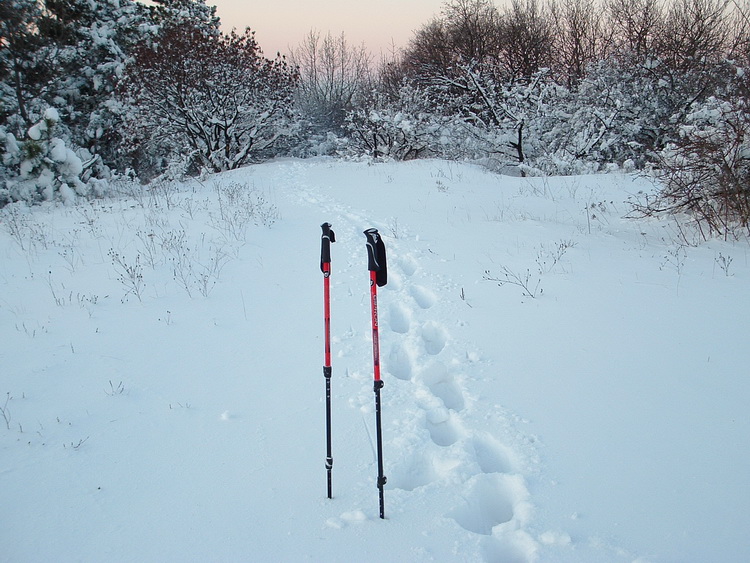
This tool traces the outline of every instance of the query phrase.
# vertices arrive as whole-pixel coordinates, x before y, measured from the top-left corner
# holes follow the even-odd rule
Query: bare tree
[[[552,47],[551,26],[550,19],[538,0],[514,0],[501,14],[491,0],[451,0],[444,5],[441,18],[433,20],[418,31],[404,54],[404,60],[410,75],[419,78],[439,76],[443,77],[455,75],[462,68],[470,67],[503,80],[529,79],[542,68],[549,65]]]
[[[290,63],[298,69],[300,78],[296,94],[297,103],[303,114],[313,121],[316,127],[325,130],[338,130],[344,126],[346,114],[371,79],[370,72],[371,60],[365,46],[353,47],[347,41],[344,34],[335,37],[329,32],[323,39],[318,31],[312,30],[298,46],[290,52]]]
[[[428,82],[434,77],[444,77],[454,75],[459,67],[469,64],[473,66],[481,65],[485,68],[496,67],[500,50],[500,15],[491,0],[450,0],[444,4],[441,17],[434,19],[418,30],[403,55],[404,71],[410,78],[422,83]]]
[[[734,0],[734,9],[733,14],[734,32],[733,51],[732,55],[742,62],[746,66],[750,66],[750,0]]]
[[[654,54],[654,44],[663,25],[664,14],[661,7],[660,0],[607,0],[605,5],[606,17],[609,24],[614,49],[620,54],[627,54],[637,60],[642,60]]]
[[[730,0],[674,0],[668,9],[657,44],[660,57],[675,70],[682,71],[712,63],[725,57],[729,49],[732,33],[728,11]]]
[[[411,78],[418,80],[423,77],[448,74],[455,62],[456,57],[450,42],[446,22],[439,19],[434,19],[415,32],[415,36],[410,42],[403,55],[404,72]]]
[[[445,4],[442,12],[444,20],[447,24],[446,29],[449,43],[453,52],[459,56],[463,61],[485,62],[496,57],[499,49],[499,36],[500,16],[495,6],[491,0],[452,0]]]
[[[569,87],[574,87],[585,75],[587,66],[591,63],[606,57],[606,39],[602,32],[601,12],[595,0],[560,0],[559,4],[553,2],[550,9],[552,19],[554,23],[554,58],[559,68],[558,72]]]
[[[502,15],[500,37],[500,64],[503,69],[503,73],[508,80],[522,79],[529,80],[544,67],[550,67],[553,44],[551,18],[537,0],[512,0],[511,4]]]

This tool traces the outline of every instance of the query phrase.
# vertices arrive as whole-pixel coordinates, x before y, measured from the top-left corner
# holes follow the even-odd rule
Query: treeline
[[[344,37],[312,33],[285,58],[265,58],[251,31],[222,33],[214,9],[201,0],[157,0],[151,7],[129,0],[0,0],[0,135],[3,157],[0,167],[0,202],[89,196],[115,177],[130,176],[143,181],[226,170],[280,155],[307,156],[321,154],[403,159],[429,157],[473,160],[495,169],[527,174],[566,174],[614,169],[658,171],[665,183],[661,198],[643,203],[642,212],[687,211],[706,229],[706,236],[748,228],[750,213],[750,24],[747,0],[514,0],[500,7],[489,0],[448,0],[438,16],[418,29],[408,47],[374,63],[364,47],[351,46]]]

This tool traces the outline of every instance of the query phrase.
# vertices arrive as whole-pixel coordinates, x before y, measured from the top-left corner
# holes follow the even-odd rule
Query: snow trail
[[[321,204],[326,211],[325,220],[331,222],[337,234],[338,248],[333,248],[332,299],[339,309],[343,300],[352,305],[353,298],[341,299],[341,293],[363,302],[364,283],[359,283],[359,296],[352,287],[366,278],[366,263],[363,230],[375,224],[386,242],[390,282],[378,292],[381,317],[380,343],[384,385],[382,389],[386,486],[386,516],[405,509],[414,495],[425,494],[445,496],[441,517],[466,531],[466,543],[456,551],[487,562],[500,561],[532,562],[536,559],[537,545],[528,529],[531,519],[531,506],[524,476],[513,460],[517,455],[488,430],[472,429],[469,397],[473,366],[466,354],[440,319],[452,314],[440,309],[453,299],[433,286],[434,277],[421,262],[419,245],[390,234],[382,219],[362,210],[352,210],[326,197],[319,186],[310,185],[304,175],[306,170],[293,163],[287,171],[291,194],[301,202]],[[334,350],[339,349],[339,360],[348,356],[367,339],[367,330],[361,329],[339,335]],[[351,404],[362,412],[365,419],[372,414],[372,392],[365,384]],[[362,352],[352,357],[363,369],[356,377],[364,383],[368,381],[370,360]],[[347,520],[346,512],[332,522],[334,527]],[[451,279],[439,279],[440,287],[452,287]],[[400,490],[407,494],[394,501],[393,493]],[[408,232],[411,226],[402,223],[399,228]],[[367,320],[362,307],[354,307],[362,312],[361,321]],[[341,259],[343,246],[347,249],[346,260]],[[371,478],[373,469],[362,477]]]

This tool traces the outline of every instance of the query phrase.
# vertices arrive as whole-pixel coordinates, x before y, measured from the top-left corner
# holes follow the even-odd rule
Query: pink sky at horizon
[[[358,46],[363,43],[374,56],[387,55],[394,44],[397,49],[406,46],[416,30],[439,14],[446,0],[372,0],[365,2],[358,0],[277,0],[250,3],[242,0],[206,0],[206,4],[216,6],[223,30],[227,32],[234,28],[241,32],[246,26],[255,31],[255,36],[266,57],[274,57],[277,51],[286,54],[290,48],[295,48],[312,29],[324,36],[330,31],[336,37],[343,32],[349,45]]]

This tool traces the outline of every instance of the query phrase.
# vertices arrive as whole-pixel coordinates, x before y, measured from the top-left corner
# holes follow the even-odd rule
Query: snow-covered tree
[[[98,0],[94,2],[75,2],[73,15],[58,7],[57,22],[70,37],[70,45],[55,51],[57,63],[61,71],[49,86],[55,97],[50,102],[58,108],[69,131],[71,141],[100,156],[108,166],[119,167],[126,165],[120,157],[122,139],[120,133],[121,118],[115,96],[115,89],[124,72],[125,66],[135,45],[148,41],[153,34],[143,5],[127,0]]]
[[[377,159],[408,160],[426,156],[439,154],[440,137],[445,120],[431,111],[424,98],[424,93],[415,87],[405,84],[400,89],[395,99],[381,92],[374,92],[366,102],[347,113],[347,127],[349,134],[348,154],[364,154]]]
[[[196,29],[207,36],[219,36],[220,19],[217,15],[215,6],[206,4],[206,0],[152,0],[149,8],[149,21],[154,27],[159,29],[177,26],[188,26]]]
[[[160,28],[171,22],[190,22],[208,33],[219,34],[219,22],[214,8],[206,6],[205,0],[158,0],[150,6],[131,0],[3,0],[0,5],[0,126],[18,138],[23,138],[27,130],[42,117],[47,108],[55,108],[61,117],[56,127],[56,135],[68,144],[77,146],[100,156],[99,165],[106,174],[106,167],[126,167],[129,163],[122,158],[121,121],[124,109],[115,97],[115,90],[135,46],[150,44]]]
[[[214,172],[233,169],[271,154],[279,141],[293,133],[293,95],[297,75],[283,59],[270,60],[263,57],[251,31],[247,29],[244,34],[208,35],[191,26],[164,28],[153,46],[145,45],[135,51],[134,59],[121,86],[124,100],[131,109],[128,114],[128,137],[132,150],[143,158],[148,155],[156,159],[150,163],[160,169],[159,158],[166,162],[183,160],[186,170],[194,172],[204,169]]]
[[[621,65],[615,58],[589,66],[586,75],[573,91],[560,91],[560,96],[556,101],[550,125],[544,133],[544,152],[547,172],[569,173],[586,169],[585,163],[607,164],[612,163],[623,164],[628,160],[641,167],[645,162],[654,162],[656,153],[669,137],[669,111],[654,83],[647,75],[649,69]]]

